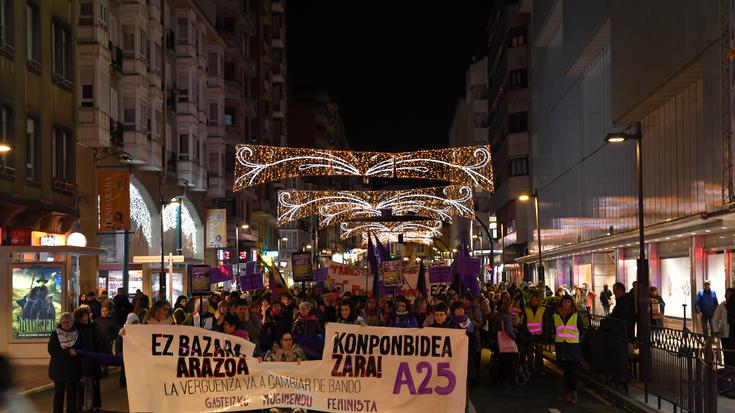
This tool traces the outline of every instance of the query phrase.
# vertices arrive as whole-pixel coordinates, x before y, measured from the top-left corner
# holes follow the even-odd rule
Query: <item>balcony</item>
[[[145,171],[160,171],[163,169],[162,162],[162,147],[160,141],[153,139],[148,142],[148,149],[147,162],[142,166],[138,169]]]
[[[52,188],[54,192],[62,193],[68,195],[75,195],[77,187],[76,184],[69,180],[61,178],[55,177],[52,181]]]
[[[135,164],[145,164],[148,160],[148,147],[149,143],[147,135],[144,131],[135,128],[134,125],[124,125],[123,140],[123,150],[131,155]]]
[[[97,108],[93,107],[81,107],[79,110],[79,137],[81,145],[98,148],[110,146],[110,117]]]
[[[207,80],[207,85],[209,89],[223,88],[225,87],[224,78],[221,74],[220,75],[212,76],[213,75],[208,75]]]
[[[208,179],[208,189],[206,197],[207,200],[218,198],[224,198],[226,193],[224,177],[220,176],[216,176],[210,175]]]
[[[240,81],[234,80],[225,80],[225,98],[231,100],[238,101],[238,102],[242,100],[242,85]]]
[[[272,72],[273,76],[272,79],[273,83],[283,83],[285,80],[285,64],[282,62],[277,62],[272,65]]]
[[[273,117],[276,118],[283,118],[285,115],[285,102],[281,99],[274,99],[273,104]]]
[[[207,123],[208,125],[208,138],[220,138],[225,136],[225,129],[223,124],[218,120],[213,119],[209,119]]]
[[[488,127],[477,127],[473,129],[473,145],[483,145],[489,143],[489,137],[488,133],[489,129]]]
[[[188,38],[177,38],[176,43],[176,54],[178,58],[187,57],[196,58],[197,51],[192,41]]]
[[[197,117],[198,115],[198,109],[195,103],[190,98],[188,93],[188,89],[179,89],[176,101],[176,113],[183,116],[187,115]]]
[[[473,107],[472,109],[474,114],[487,114],[488,112],[488,100],[486,99],[473,99]]]
[[[196,161],[189,159],[188,155],[180,154],[178,159],[177,168],[177,176],[178,178],[187,182],[189,188],[195,188],[199,187],[200,183],[199,181],[201,173],[201,169]]]

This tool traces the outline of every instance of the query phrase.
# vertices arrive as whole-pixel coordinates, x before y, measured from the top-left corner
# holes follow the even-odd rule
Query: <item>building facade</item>
[[[708,278],[720,298],[732,283],[732,252],[735,242],[730,206],[732,199],[732,120],[730,66],[727,53],[730,47],[730,11],[713,2],[584,2],[559,0],[533,3],[532,22],[534,75],[531,80],[533,109],[531,118],[533,182],[539,192],[542,248],[548,286],[587,284],[597,291],[619,280],[630,287],[636,277],[637,240],[635,160],[635,143],[607,144],[604,137],[611,132],[635,130],[630,126],[641,123],[646,237],[651,285],[660,289],[669,316],[680,317],[691,314],[694,297]],[[533,264],[536,239],[529,229],[530,252],[519,261]],[[649,25],[643,16],[655,14],[661,24]]]

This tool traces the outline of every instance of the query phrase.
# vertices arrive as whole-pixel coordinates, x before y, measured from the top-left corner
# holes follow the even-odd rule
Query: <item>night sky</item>
[[[485,56],[486,28],[491,1],[465,0],[454,2],[425,2],[402,0],[383,1],[323,0],[295,0],[287,3],[287,39],[289,87],[299,90],[326,90],[338,104],[351,149],[362,150],[395,151],[447,146],[448,133],[457,100],[464,95],[466,70],[472,62],[473,55]],[[299,133],[289,129],[289,134]]]

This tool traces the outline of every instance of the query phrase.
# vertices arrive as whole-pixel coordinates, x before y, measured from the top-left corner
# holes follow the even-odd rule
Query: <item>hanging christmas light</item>
[[[278,223],[282,224],[306,217],[318,215],[320,227],[330,226],[344,221],[381,216],[382,210],[391,210],[392,215],[400,216],[413,214],[440,221],[451,222],[453,216],[472,218],[474,209],[471,186],[453,186],[395,191],[310,191],[286,190],[278,192]]]
[[[338,175],[372,177],[434,179],[480,188],[493,192],[493,176],[490,145],[424,150],[409,152],[389,153],[282,147],[255,145],[238,145],[236,149],[236,158],[234,187],[235,191],[251,187],[268,182],[303,176],[333,176]]]
[[[340,235],[341,241],[348,238],[370,232],[381,234],[394,234],[397,239],[398,234],[404,234],[421,234],[430,238],[441,236],[442,221],[407,221],[405,222],[342,222],[340,225],[341,234]]]

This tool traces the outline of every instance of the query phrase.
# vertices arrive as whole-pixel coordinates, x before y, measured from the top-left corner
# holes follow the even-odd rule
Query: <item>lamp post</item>
[[[544,283],[545,278],[544,273],[544,269],[542,259],[542,244],[540,223],[539,210],[539,199],[538,190],[536,188],[531,196],[527,194],[523,194],[518,197],[518,200],[522,202],[528,202],[532,196],[534,200],[535,219],[537,231],[537,247],[538,251],[537,264],[538,269],[537,274],[537,282]]]
[[[606,142],[611,143],[621,143],[630,140],[636,140],[636,170],[638,201],[639,256],[637,263],[637,280],[638,286],[637,296],[638,326],[641,362],[644,367],[641,372],[643,380],[647,380],[649,376],[650,347],[648,337],[650,322],[649,273],[649,265],[645,250],[644,223],[644,202],[643,185],[642,130],[640,122],[635,122],[635,133],[611,133],[606,136]]]

